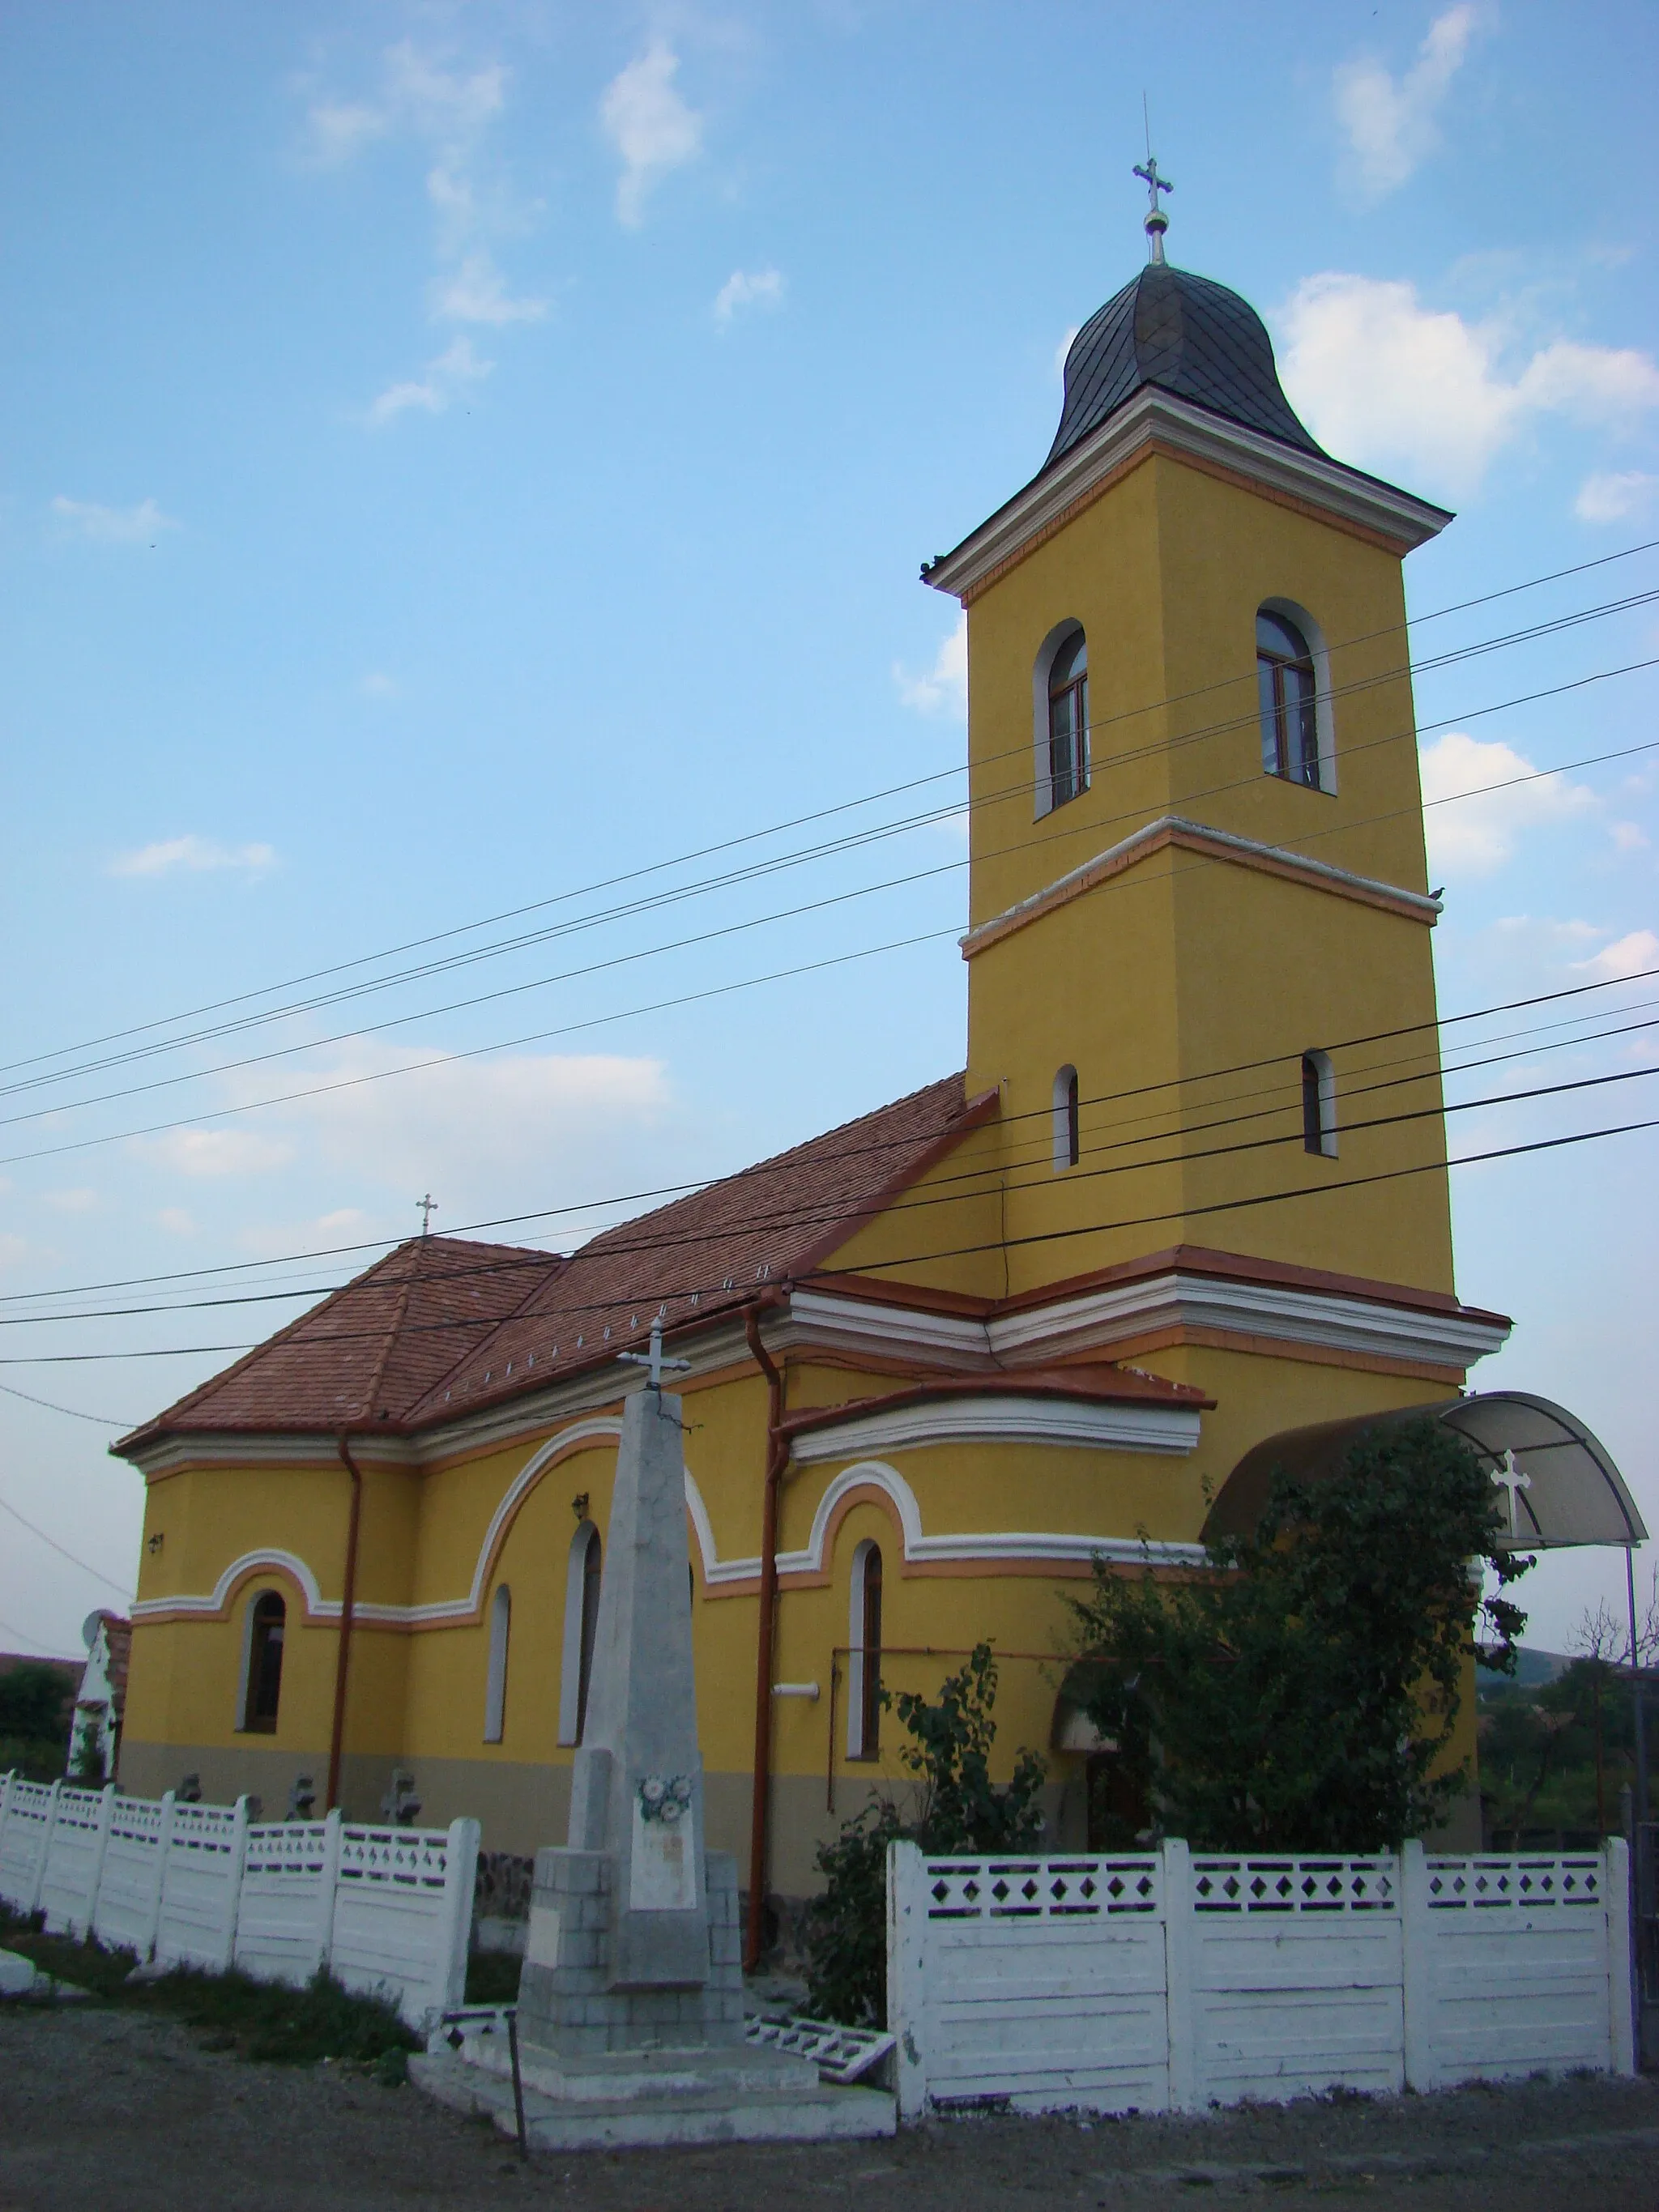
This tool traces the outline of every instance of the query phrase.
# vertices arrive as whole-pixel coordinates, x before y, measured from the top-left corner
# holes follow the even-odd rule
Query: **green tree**
[[[14,1767],[31,1780],[52,1779],[63,1774],[67,1754],[72,1688],[63,1674],[49,1665],[23,1661],[0,1676],[0,1772]]]
[[[1500,1523],[1492,1484],[1472,1449],[1430,1417],[1362,1433],[1338,1475],[1309,1484],[1278,1474],[1255,1532],[1212,1545],[1206,1566],[1186,1580],[1115,1572],[1098,1559],[1091,1596],[1068,1600],[1091,1668],[1088,1710],[1153,1807],[1162,1829],[1206,1849],[1327,1850],[1383,1849],[1436,1823],[1468,1782],[1467,1765],[1434,1775],[1456,1721],[1477,1595],[1470,1575],[1477,1560],[1494,1573],[1500,1592],[1530,1565],[1497,1550]],[[1524,1616],[1500,1594],[1479,1607],[1493,1638],[1484,1662],[1508,1672]]]
[[[838,1838],[817,1850],[817,1863],[826,1888],[809,1906],[806,1924],[808,2006],[813,2014],[853,2026],[883,2026],[885,2021],[885,1870],[889,1844],[908,1838],[933,1853],[1030,1850],[1041,1841],[1043,1818],[1037,1801],[1047,1769],[1037,1753],[1023,1747],[1008,1784],[995,1784],[989,1775],[998,1674],[991,1648],[982,1642],[944,1683],[936,1703],[912,1692],[881,1693],[883,1705],[894,1710],[911,1740],[899,1748],[900,1762],[919,1783],[913,1817],[907,1823],[890,1798],[878,1797],[843,1826]]]

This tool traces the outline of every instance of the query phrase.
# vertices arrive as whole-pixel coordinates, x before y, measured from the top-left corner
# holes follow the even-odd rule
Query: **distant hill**
[[[1558,1679],[1572,1662],[1570,1655],[1560,1655],[1523,1644],[1516,1646],[1516,1665],[1515,1673],[1510,1676],[1484,1667],[1477,1667],[1477,1685],[1480,1692],[1491,1692],[1510,1685],[1528,1689],[1540,1688]]]

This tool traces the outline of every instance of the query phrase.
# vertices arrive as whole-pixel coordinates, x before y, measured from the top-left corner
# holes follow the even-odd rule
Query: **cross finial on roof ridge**
[[[423,1237],[429,1235],[429,1224],[431,1212],[438,1209],[438,1204],[429,1192],[416,1203],[417,1208],[422,1214],[422,1224],[421,1233]]]
[[[1173,189],[1173,182],[1159,176],[1155,155],[1149,149],[1146,164],[1134,166],[1133,173],[1147,183],[1149,196],[1149,210],[1143,222],[1149,242],[1149,263],[1152,265],[1164,265],[1164,235],[1168,227],[1168,218],[1158,196]]]

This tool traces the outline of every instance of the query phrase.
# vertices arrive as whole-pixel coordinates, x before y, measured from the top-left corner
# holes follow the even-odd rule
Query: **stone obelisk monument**
[[[538,1852],[519,2007],[524,2040],[569,2055],[739,2043],[744,2033],[733,1861],[705,1850],[702,1771],[696,1729],[680,1399],[660,1389],[660,1345],[653,1345],[653,1381],[626,1399],[583,1738],[574,1757],[568,1845]]]
[[[882,2136],[895,2130],[894,2098],[887,2092],[823,2085],[812,2062],[745,2038],[735,1861],[705,1849],[702,1770],[697,1741],[680,1399],[663,1388],[660,1328],[653,1330],[647,1386],[626,1396],[582,1742],[575,1753],[568,1843],[538,1852],[516,2024],[526,2142],[543,2148]],[[516,2126],[509,2039],[492,2030],[468,2037],[458,2027],[410,2065],[414,2079],[444,2102],[489,2115],[504,2131]]]

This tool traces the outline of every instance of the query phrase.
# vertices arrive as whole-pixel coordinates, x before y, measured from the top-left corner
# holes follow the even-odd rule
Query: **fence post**
[[[3,1846],[4,1829],[8,1817],[14,1782],[15,1778],[15,1770],[8,1770],[3,1777],[0,1777],[0,1846]]]
[[[224,1920],[225,1934],[223,1954],[216,1966],[219,1972],[228,1972],[234,1962],[241,1886],[245,1869],[250,1799],[245,1793],[235,1799],[231,1846],[231,1856]]]
[[[1608,1990],[1611,2070],[1616,2075],[1631,2075],[1637,2072],[1638,2009],[1641,2002],[1639,1975],[1632,1942],[1631,1891],[1632,1875],[1630,1847],[1624,1838],[1614,1836],[1605,1840],[1605,1873],[1608,1960]]]
[[[919,2119],[926,2108],[929,2090],[925,2025],[927,2009],[926,1904],[920,1848],[914,1842],[897,1840],[889,1844],[886,1875],[887,1964],[887,2025],[896,2038],[895,2072],[899,2114],[905,2120]]]
[[[1193,2001],[1195,1934],[1191,1855],[1185,1839],[1166,1838],[1161,1847],[1165,1927],[1165,1996],[1168,2041],[1169,2102],[1171,2111],[1192,2111],[1200,2108]]]
[[[90,1935],[95,1920],[105,1860],[109,1842],[116,1792],[115,1784],[106,1784],[101,1790],[99,1823],[85,1899],[85,1917],[75,1932],[82,1938]]]
[[[326,1814],[324,1824],[323,1868],[319,1908],[319,1966],[323,1972],[331,1972],[334,1915],[337,1888],[343,1814],[337,1806]]]
[[[1425,1852],[1421,1838],[1407,1838],[1401,1853],[1404,2078],[1407,2089],[1425,2094],[1438,2085],[1434,2043],[1433,1923],[1429,1908],[1429,1889]]]
[[[140,1948],[141,1962],[147,1964],[154,1960],[159,1936],[175,1802],[175,1791],[168,1789],[159,1802],[161,1808],[156,1849],[155,1878],[149,1911],[149,1926],[146,1938]]]
[[[63,1784],[61,1778],[52,1784],[39,1855],[33,1873],[33,1886],[27,1902],[21,1909],[24,1917],[31,1917],[39,1907],[57,1819],[58,1807]]]
[[[445,1883],[447,1951],[442,2009],[452,2009],[463,2005],[482,1825],[476,1818],[463,1817],[451,1822],[447,1833]]]

